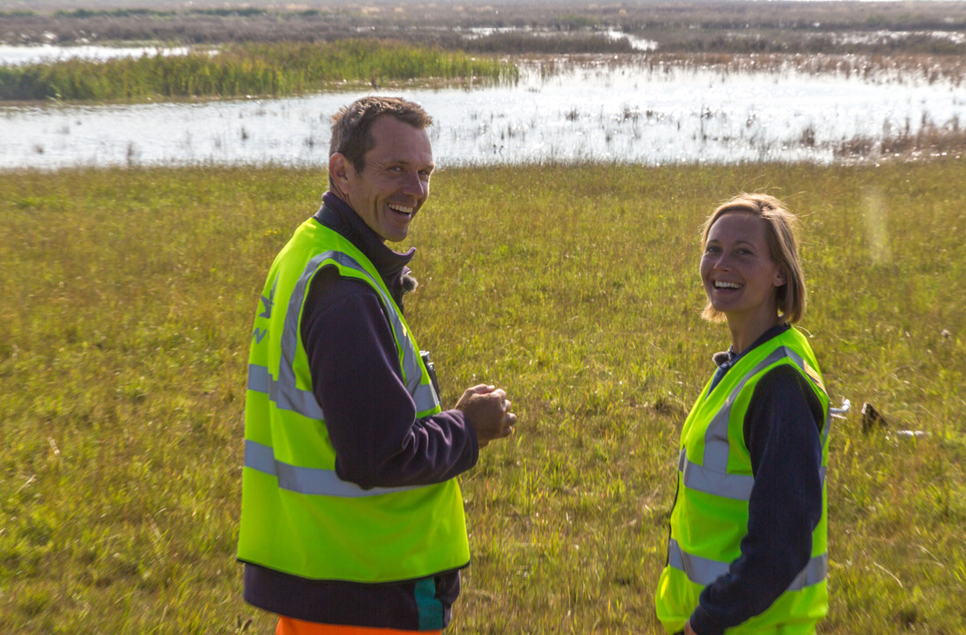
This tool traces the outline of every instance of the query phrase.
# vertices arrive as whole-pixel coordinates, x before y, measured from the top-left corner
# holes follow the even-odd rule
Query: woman
[[[700,274],[709,301],[702,316],[712,321],[726,320],[732,337],[730,350],[713,356],[718,368],[699,397],[682,428],[675,504],[671,513],[668,562],[660,578],[656,598],[657,615],[668,632],[703,635],[742,633],[814,633],[817,622],[827,613],[826,496],[824,478],[827,461],[828,399],[815,358],[804,336],[789,325],[801,319],[807,297],[792,228],[795,219],[775,197],[759,194],[744,194],[718,207],[704,225]]]

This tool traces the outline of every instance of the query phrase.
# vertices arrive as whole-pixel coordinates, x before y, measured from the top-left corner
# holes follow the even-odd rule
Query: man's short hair
[[[332,134],[330,144],[329,157],[339,152],[346,157],[357,172],[365,168],[364,156],[374,145],[369,133],[374,120],[381,115],[389,115],[418,129],[424,129],[432,125],[433,120],[420,105],[398,98],[390,97],[368,96],[359,99],[348,106],[341,108],[332,118]]]

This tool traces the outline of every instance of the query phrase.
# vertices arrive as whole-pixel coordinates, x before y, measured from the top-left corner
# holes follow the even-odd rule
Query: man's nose
[[[428,194],[429,185],[428,180],[424,180],[418,172],[407,174],[407,176],[404,184],[405,194],[420,198],[425,198]]]

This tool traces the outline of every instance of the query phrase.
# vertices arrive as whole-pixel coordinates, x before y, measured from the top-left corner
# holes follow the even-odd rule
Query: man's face
[[[330,172],[346,201],[376,234],[384,241],[399,242],[407,236],[410,222],[429,195],[430,176],[434,168],[431,145],[426,131],[412,126],[389,115],[382,115],[375,119],[370,129],[373,146],[364,156],[365,168],[357,172],[350,161],[338,153],[330,161]]]

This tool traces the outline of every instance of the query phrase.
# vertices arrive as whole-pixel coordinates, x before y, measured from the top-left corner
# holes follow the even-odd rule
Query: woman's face
[[[776,290],[787,282],[779,266],[770,256],[767,242],[765,221],[756,215],[742,212],[728,212],[718,218],[710,228],[700,266],[701,276],[706,293],[713,307],[726,315],[730,319],[746,315],[759,315],[766,318],[774,319],[777,313]]]

